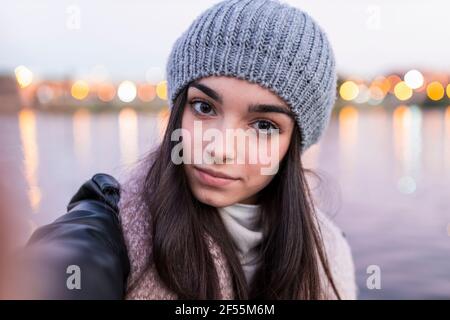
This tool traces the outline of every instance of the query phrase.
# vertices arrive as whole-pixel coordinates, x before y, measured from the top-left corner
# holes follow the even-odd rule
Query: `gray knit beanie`
[[[179,92],[191,81],[212,75],[234,76],[260,85],[271,90],[286,102],[294,113],[302,136],[301,149],[302,153],[318,140],[329,123],[332,108],[336,98],[336,74],[334,53],[325,33],[317,23],[306,12],[276,0],[225,0],[214,5],[198,16],[181,36],[175,41],[167,61],[166,72],[169,103],[171,109]]]

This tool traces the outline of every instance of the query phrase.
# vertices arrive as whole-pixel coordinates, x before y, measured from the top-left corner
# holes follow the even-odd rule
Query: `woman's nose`
[[[206,155],[209,159],[208,160],[214,163],[225,163],[229,164],[233,162],[236,157],[236,153],[235,136],[232,129],[223,130],[217,131],[218,135],[214,136],[214,138],[209,141],[205,147]]]
[[[217,164],[230,163],[234,160],[234,147],[232,143],[221,141],[214,141],[209,143],[206,147],[206,154],[209,159],[208,160],[213,163]]]

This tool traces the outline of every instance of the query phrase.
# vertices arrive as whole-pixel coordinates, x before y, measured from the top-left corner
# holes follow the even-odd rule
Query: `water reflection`
[[[449,105],[446,109],[444,119],[445,126],[444,137],[444,163],[445,165],[444,169],[447,174],[447,177],[450,178],[450,107]]]
[[[135,110],[130,108],[126,108],[121,110],[118,117],[119,119],[119,126],[121,159],[121,163],[127,165],[131,164],[137,160],[139,155],[138,138],[138,126],[137,115]]]
[[[422,125],[422,117],[421,110],[415,105],[409,107],[404,105],[401,105],[396,108],[393,113],[393,129],[394,153],[396,158],[397,166],[398,188],[403,193],[413,193],[416,189],[416,182],[419,177],[421,166],[421,160],[420,156],[422,143],[422,135],[421,131]]]
[[[85,169],[90,165],[91,155],[91,116],[89,111],[85,108],[81,108],[74,113],[73,118],[73,130],[74,152],[80,166]]]
[[[158,121],[157,121],[159,137],[159,141],[162,141],[162,139],[165,133],[167,127],[168,121],[170,114],[170,110],[167,108],[163,109],[158,113]]]
[[[23,155],[23,164],[24,176],[28,186],[28,192],[27,192],[31,208],[34,213],[38,211],[41,200],[41,191],[38,182],[39,153],[37,141],[36,118],[35,112],[31,109],[25,108],[20,111],[18,115],[19,126]]]
[[[340,110],[338,119],[339,123],[339,144],[340,156],[339,160],[340,166],[340,173],[350,179],[353,174],[357,159],[358,132],[359,128],[359,111],[353,106],[349,105],[344,107]]]
[[[337,208],[324,203],[327,208],[336,213],[336,221],[347,235],[353,251],[362,298],[449,297],[448,279],[450,242],[448,236],[450,228],[450,215],[448,195],[450,190],[450,106],[444,109],[428,109],[414,105],[401,105],[393,109],[380,106],[364,108],[347,105],[334,114],[326,133],[320,143],[311,147],[305,154],[304,165],[325,173],[325,184],[338,182],[340,195],[328,194],[340,198]],[[79,109],[73,114],[62,115],[23,109],[13,121],[0,117],[1,124],[14,122],[13,131],[11,125],[6,126],[12,143],[3,150],[13,150],[20,140],[20,155],[13,152],[7,156],[23,164],[23,176],[17,177],[18,191],[24,183],[31,210],[40,214],[25,217],[30,223],[30,229],[53,220],[64,212],[64,207],[81,183],[97,172],[105,172],[119,177],[123,168],[131,164],[161,140],[166,129],[169,115],[168,108],[155,112],[140,112],[127,107],[119,113],[95,113],[87,109]],[[383,276],[382,291],[370,291],[365,287],[368,265],[379,265]]]
[[[427,138],[427,142],[424,146],[423,154],[425,169],[427,173],[432,175],[436,177],[441,176],[443,168],[443,155],[444,141],[443,137],[444,129],[444,115],[441,109],[434,109],[433,110],[429,110],[424,118],[423,129],[423,133]]]

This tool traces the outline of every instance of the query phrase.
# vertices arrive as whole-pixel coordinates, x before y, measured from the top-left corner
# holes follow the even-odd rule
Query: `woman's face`
[[[273,178],[280,162],[287,152],[294,127],[294,117],[287,104],[273,92],[258,85],[234,77],[212,76],[195,81],[188,89],[187,99],[182,118],[183,154],[184,167],[191,190],[196,198],[203,203],[216,207],[222,207],[237,203],[255,204],[258,200],[257,195]]]

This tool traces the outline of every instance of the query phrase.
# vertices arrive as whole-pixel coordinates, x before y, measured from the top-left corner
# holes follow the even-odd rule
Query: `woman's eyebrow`
[[[207,95],[221,104],[223,103],[223,101],[222,97],[219,93],[205,85],[197,82],[194,82],[190,85],[198,89]]]
[[[294,119],[295,119],[295,114],[290,110],[288,110],[282,106],[267,104],[259,104],[253,105],[253,104],[249,106],[248,111],[248,112],[259,113],[265,113],[273,112],[285,114]]]
[[[295,119],[295,114],[291,110],[287,110],[285,107],[276,105],[266,104],[253,104],[248,107],[248,112],[253,113],[266,113],[273,112],[285,114],[294,119]],[[198,82],[193,82],[190,86],[194,87],[198,89],[213,99],[217,101],[222,104],[223,100],[222,96],[217,92],[211,88],[205,85]]]

